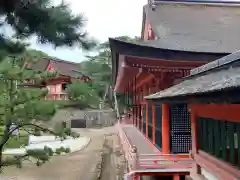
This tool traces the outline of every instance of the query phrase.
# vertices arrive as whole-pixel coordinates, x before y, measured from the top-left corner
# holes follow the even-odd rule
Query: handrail
[[[122,128],[120,123],[118,122],[117,128],[118,127],[119,134],[122,144],[123,149],[125,153],[126,158],[128,162],[129,169],[132,170],[136,170],[131,167],[134,167],[134,163],[137,164],[137,169],[169,169],[173,168],[178,169],[189,169],[192,167],[193,159],[192,159],[190,154],[164,154],[160,153],[150,154],[139,154],[137,155],[132,152],[133,147],[129,141],[125,131]]]
[[[132,163],[134,158],[132,156],[131,149],[132,151],[132,146],[129,141],[125,133],[121,127],[120,123],[118,121],[117,126],[118,130],[122,146],[125,156],[128,162],[128,167],[131,171],[132,165]]]

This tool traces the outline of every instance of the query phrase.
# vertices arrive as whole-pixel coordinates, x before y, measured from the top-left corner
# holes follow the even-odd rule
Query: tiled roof
[[[195,68],[191,70],[190,75],[194,75],[205,72],[218,67],[221,66],[229,64],[234,62],[238,60],[240,60],[240,51],[237,51],[237,52],[230,54],[219,59],[211,62],[199,67]]]
[[[240,39],[239,33],[240,31],[240,25],[239,21],[240,17],[240,2],[237,6],[229,5],[224,5],[212,4],[214,5],[192,4],[169,1],[162,1],[157,3],[156,7],[153,9],[148,5],[145,6],[146,17],[146,21],[150,23],[155,35],[159,38],[157,45],[168,49],[176,49],[188,51],[207,52],[220,52],[233,53],[239,49]]]
[[[83,76],[86,76],[81,72],[79,71],[80,67],[80,65],[81,64],[72,62],[56,59],[44,58],[40,60],[39,60],[35,63],[31,63],[27,65],[28,68],[41,71],[45,71],[46,70],[49,63],[51,63],[51,64],[55,71],[56,71],[60,74],[65,76],[69,76],[75,78]]]
[[[235,68],[222,69],[216,72],[213,71],[206,74],[202,76],[195,76],[167,89],[164,90],[159,92],[145,97],[147,99],[154,99],[169,98],[173,97],[189,95],[202,94],[204,93],[217,91],[225,89],[232,88],[240,87],[240,67],[233,67]]]
[[[50,59],[44,58],[40,59],[42,60],[37,60],[36,62],[32,63],[33,62],[27,63],[27,68],[32,69],[39,71],[44,71],[46,70],[48,65],[50,61]]]

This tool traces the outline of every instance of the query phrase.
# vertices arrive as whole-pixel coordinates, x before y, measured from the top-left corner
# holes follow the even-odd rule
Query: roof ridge
[[[51,61],[64,62],[64,63],[73,64],[75,65],[76,63],[78,66],[79,63],[74,62],[60,59],[51,57],[49,58],[47,57],[42,59],[47,59]]]

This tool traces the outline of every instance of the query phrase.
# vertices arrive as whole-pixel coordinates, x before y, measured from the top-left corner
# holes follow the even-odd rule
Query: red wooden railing
[[[175,155],[171,154],[163,154],[159,153],[151,154],[138,154],[137,151],[136,147],[132,146],[129,141],[126,134],[122,128],[120,123],[118,123],[117,126],[122,147],[124,154],[128,164],[129,171],[133,171],[137,169],[139,170],[154,169],[185,169],[190,171],[190,169],[192,166],[193,160],[190,155],[191,154],[179,154]]]

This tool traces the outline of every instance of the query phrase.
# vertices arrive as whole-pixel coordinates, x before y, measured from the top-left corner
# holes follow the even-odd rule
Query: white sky
[[[86,28],[90,35],[94,37],[100,41],[106,41],[110,37],[114,37],[118,36],[127,35],[132,37],[136,36],[140,36],[141,32],[142,20],[142,15],[143,5],[147,4],[147,0],[65,0],[70,4],[72,9],[74,13],[84,13],[88,20]],[[66,48],[54,49],[49,45],[42,45],[38,44],[35,40],[31,40],[32,44],[32,48],[44,51],[50,55],[66,60],[78,62],[84,60],[84,55],[79,48],[70,49]],[[61,0],[54,0],[55,4]]]

